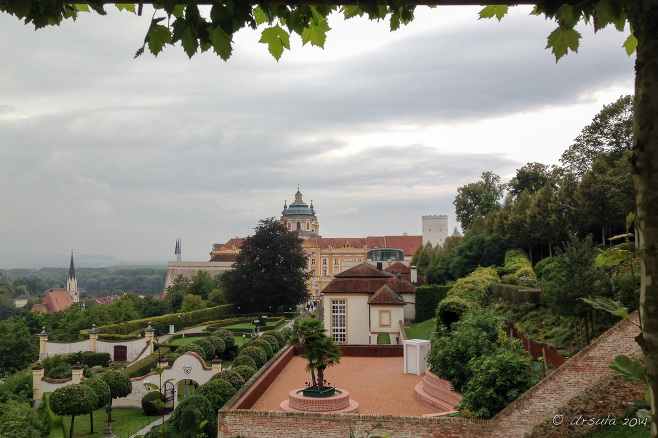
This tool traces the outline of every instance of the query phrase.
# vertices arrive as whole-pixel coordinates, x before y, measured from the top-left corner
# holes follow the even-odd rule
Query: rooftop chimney
[[[411,282],[412,284],[416,284],[418,282],[417,267],[415,266],[411,266],[410,268]]]

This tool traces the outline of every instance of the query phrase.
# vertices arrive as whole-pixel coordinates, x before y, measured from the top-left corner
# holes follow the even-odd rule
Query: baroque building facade
[[[424,243],[423,235],[376,236],[350,238],[346,237],[330,238],[320,236],[318,220],[312,200],[309,206],[304,202],[299,187],[294,200],[289,206],[285,201],[280,220],[285,223],[289,230],[297,232],[303,240],[302,246],[307,258],[307,270],[312,274],[309,283],[309,293],[313,296],[318,296],[331,281],[335,275],[368,260],[368,251],[372,249],[393,248],[402,250],[405,259],[399,261],[408,263],[416,249]],[[234,238],[221,245],[215,244],[211,252],[211,262],[218,262],[239,253],[242,243],[242,238]],[[437,229],[442,228],[442,242],[447,236],[447,216],[444,228],[440,222],[433,223],[433,231],[436,236]]]

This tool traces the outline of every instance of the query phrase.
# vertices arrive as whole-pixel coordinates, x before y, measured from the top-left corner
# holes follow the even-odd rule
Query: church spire
[[[80,299],[80,295],[78,291],[73,258],[73,251],[71,251],[71,256],[70,267],[68,276],[67,281],[67,285],[66,289],[71,296],[74,303],[78,303]]]
[[[70,267],[68,275],[68,278],[71,279],[71,278],[75,279],[75,271],[73,257],[73,251],[72,249],[71,254]]]

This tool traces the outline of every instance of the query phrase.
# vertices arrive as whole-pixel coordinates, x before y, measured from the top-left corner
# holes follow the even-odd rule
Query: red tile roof
[[[211,257],[210,262],[229,262],[234,263],[237,259],[238,254],[236,253],[216,253]]]
[[[375,267],[367,263],[362,263],[354,267],[336,275],[332,281],[323,289],[323,293],[366,293],[373,294],[386,284],[394,291],[398,293],[414,293],[415,288],[412,284],[405,280],[396,278],[390,274],[380,271]]]
[[[57,288],[51,288],[45,292],[45,297],[43,303],[39,305],[34,305],[31,310],[34,311],[53,313],[65,310],[73,304],[73,300],[70,294],[65,289]]]
[[[384,285],[368,299],[368,304],[374,304],[397,305],[405,305],[404,299],[397,293],[391,289],[388,285]]]

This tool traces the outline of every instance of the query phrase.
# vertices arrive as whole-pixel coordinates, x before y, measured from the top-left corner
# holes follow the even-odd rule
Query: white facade
[[[427,215],[422,217],[422,229],[423,243],[424,245],[429,242],[434,246],[443,245],[448,236],[448,215]]]
[[[384,332],[389,334],[391,343],[396,345],[401,343],[400,330],[400,322],[404,320],[404,308],[408,306],[380,305],[370,305],[370,344],[377,344],[377,338],[379,333]]]

